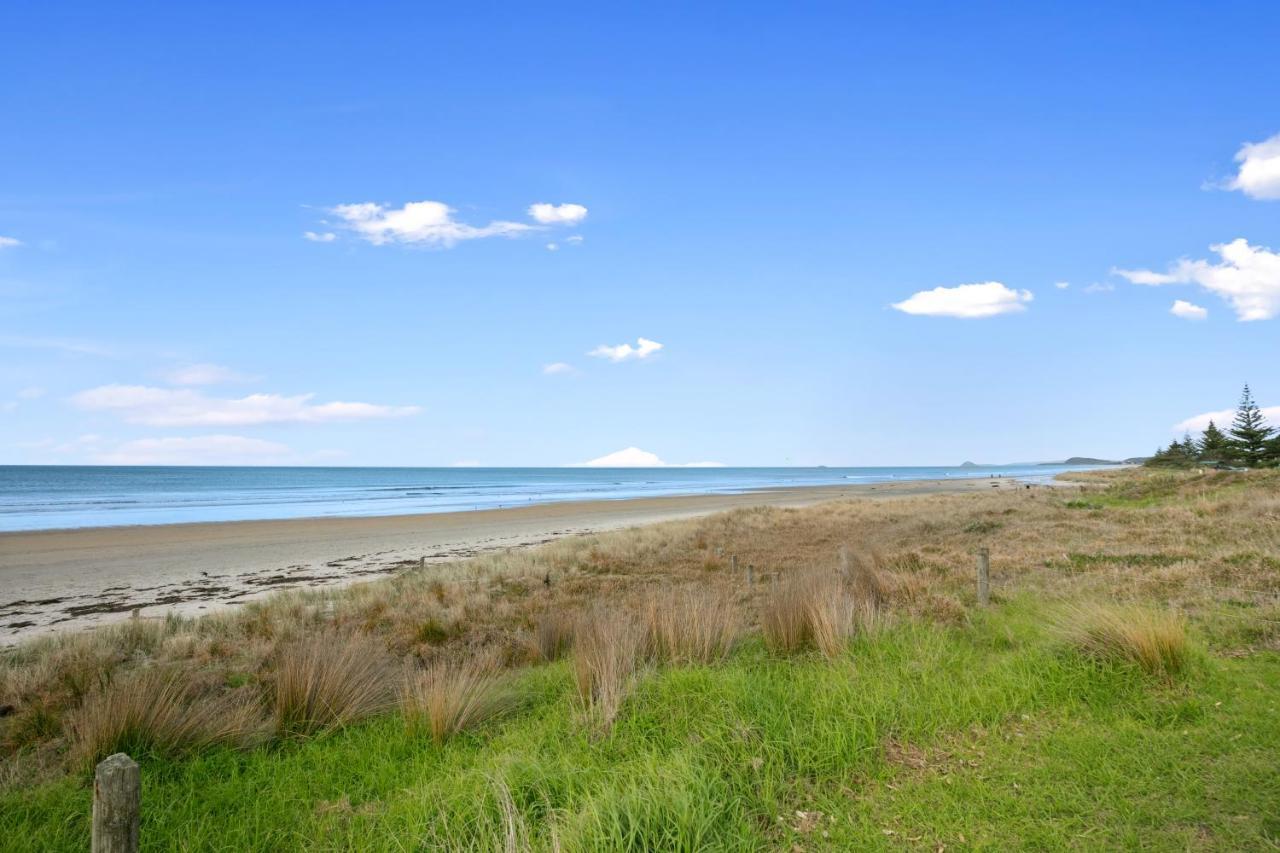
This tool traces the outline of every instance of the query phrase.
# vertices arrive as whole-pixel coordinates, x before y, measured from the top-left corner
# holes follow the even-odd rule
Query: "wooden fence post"
[[[736,576],[738,569],[738,562],[736,554],[730,556],[730,571],[732,575]]]
[[[749,586],[754,584],[754,566],[751,564],[747,564],[747,582]]]
[[[989,548],[985,547],[979,548],[977,564],[977,587],[978,601],[981,606],[987,606],[989,602],[989,589],[990,555]]]
[[[139,765],[124,753],[115,753],[98,764],[95,771],[91,845],[91,853],[137,853],[139,846],[140,803],[141,785]]]

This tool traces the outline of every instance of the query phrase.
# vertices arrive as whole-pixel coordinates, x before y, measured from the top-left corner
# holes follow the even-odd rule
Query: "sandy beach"
[[[11,643],[31,636],[86,627],[128,617],[135,609],[150,617],[170,612],[191,614],[256,599],[281,589],[344,585],[430,564],[454,560],[492,550],[533,545],[561,537],[703,515],[751,505],[801,506],[839,498],[884,499],[913,495],[986,491],[996,488],[1022,488],[1014,480],[981,478],[778,489],[741,494],[675,496],[609,501],[563,502],[508,509],[394,516],[182,524],[0,533],[0,643]]]

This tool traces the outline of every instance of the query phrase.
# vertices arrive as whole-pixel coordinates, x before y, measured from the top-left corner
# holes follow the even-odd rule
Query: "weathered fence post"
[[[139,846],[140,803],[141,785],[139,765],[124,753],[116,753],[99,763],[95,771],[91,845],[91,853],[137,853]]]
[[[735,577],[738,570],[738,562],[736,554],[730,556],[730,571]]]
[[[419,566],[420,569],[425,569],[426,563],[426,556],[420,557]]]
[[[987,606],[989,602],[990,549],[985,547],[979,548],[977,564],[977,587],[978,601],[981,606]]]
[[[749,586],[754,584],[754,568],[753,564],[747,564],[747,582]]]

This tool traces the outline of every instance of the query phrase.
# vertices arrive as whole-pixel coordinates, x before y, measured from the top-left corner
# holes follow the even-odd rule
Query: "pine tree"
[[[1229,462],[1234,455],[1232,445],[1226,436],[1211,419],[1199,443],[1200,458],[1206,462]]]
[[[1268,425],[1260,410],[1253,399],[1248,385],[1246,385],[1232,425],[1228,432],[1232,444],[1242,462],[1249,467],[1255,467],[1265,460],[1268,454],[1268,443],[1277,431]]]

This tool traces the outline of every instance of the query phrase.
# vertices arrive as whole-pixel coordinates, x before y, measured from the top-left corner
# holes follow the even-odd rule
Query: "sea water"
[[[858,484],[928,479],[1010,477],[1043,482],[1062,472],[1088,466],[1028,465],[961,467],[757,468],[423,468],[0,466],[0,531],[129,525],[346,516],[367,516],[477,510],[573,500],[610,500],[654,496],[744,492],[781,487]]]

